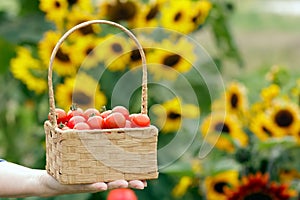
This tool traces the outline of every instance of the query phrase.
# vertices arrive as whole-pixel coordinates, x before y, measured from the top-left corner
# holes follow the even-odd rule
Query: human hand
[[[60,183],[46,172],[45,170],[40,170],[40,178],[39,176],[40,183],[43,187],[43,194],[40,195],[45,197],[50,196],[55,196],[64,194],[85,193],[92,193],[104,191],[108,189],[123,188],[128,188],[128,187],[136,189],[144,189],[147,185],[146,181],[135,180],[129,181],[122,180],[118,180],[106,183],[102,182],[87,184],[65,185]]]

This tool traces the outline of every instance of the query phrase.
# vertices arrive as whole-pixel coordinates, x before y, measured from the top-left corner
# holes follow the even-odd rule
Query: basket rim
[[[123,26],[121,24],[107,20],[89,20],[76,25],[63,34],[63,35],[56,44],[51,54],[51,55],[48,68],[48,77],[49,101],[50,117],[50,121],[53,127],[56,128],[57,126],[57,122],[55,108],[55,102],[53,84],[52,77],[53,65],[55,57],[60,47],[67,37],[75,31],[81,28],[94,24],[105,24],[113,26],[119,29],[128,35],[135,43],[139,51],[141,57],[142,63],[142,84],[141,107],[141,113],[143,114],[147,114],[147,108],[148,104],[147,99],[147,71],[146,58],[142,45],[133,33]]]

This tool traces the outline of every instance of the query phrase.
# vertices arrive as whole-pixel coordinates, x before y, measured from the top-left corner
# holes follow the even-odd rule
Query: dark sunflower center
[[[195,23],[197,22],[197,18],[199,17],[195,16],[193,17],[192,18],[192,22]]]
[[[270,195],[259,192],[255,193],[254,193],[247,195],[249,196],[245,196],[244,200],[272,200],[272,197]]]
[[[214,191],[218,192],[216,193],[224,194],[224,190],[225,186],[229,186],[228,185],[226,182],[220,181],[222,182],[217,182],[214,186]]]
[[[230,103],[232,107],[233,108],[237,108],[238,102],[238,95],[236,94],[232,94],[231,98],[230,99]]]
[[[192,21],[193,23],[197,23],[198,19],[200,18],[202,14],[200,10],[197,15],[193,17],[192,16]]]
[[[122,2],[118,1],[115,5],[110,5],[107,7],[108,11],[109,18],[113,21],[128,20],[133,19],[137,12],[137,9],[136,4],[131,1]]]
[[[113,43],[111,46],[112,50],[116,53],[121,53],[123,50],[122,46],[118,43]]]
[[[87,56],[88,55],[93,53],[93,49],[94,48],[90,47],[88,48],[87,48],[85,52]]]
[[[293,116],[291,112],[287,110],[281,110],[277,113],[276,113],[275,117],[275,121],[278,126],[282,127],[286,127],[290,126],[293,122],[294,120]]]
[[[86,35],[95,33],[93,28],[92,25],[88,25],[86,26],[79,29],[79,30],[82,35]],[[85,21],[80,21],[78,24],[82,23],[83,22]]]
[[[71,6],[72,6],[78,2],[78,0],[68,0],[68,4]]]
[[[130,60],[132,61],[136,61],[141,60],[141,56],[138,49],[134,49],[134,51],[133,49],[130,55]]]
[[[74,93],[73,92],[72,100],[74,101],[72,102],[82,106],[89,105],[90,105],[92,101],[91,97],[87,95],[83,92],[82,91],[78,91]]]
[[[176,113],[171,111],[170,114],[169,112],[167,117],[170,119],[174,119],[173,120],[180,118],[182,116],[178,113]]]
[[[158,5],[156,5],[151,8],[146,16],[146,21],[150,21],[151,19],[155,18],[159,10],[158,9]]]
[[[170,55],[164,58],[163,63],[165,65],[171,67],[175,66],[180,60],[181,57],[179,55],[175,54],[171,55]]]
[[[177,15],[174,16],[174,20],[175,22],[179,21],[182,16],[182,14],[183,13],[179,12],[175,14]]]
[[[267,128],[268,127],[262,126],[262,131],[268,135],[268,136],[272,136],[272,132]]]
[[[218,132],[225,133],[229,133],[230,131],[230,129],[228,125],[221,122],[219,123],[217,123],[214,128],[216,128],[214,130]]]
[[[69,55],[65,53],[60,49],[59,49],[56,54],[56,58],[61,61],[64,62],[69,62],[70,60],[70,59]]]
[[[55,4],[54,4],[56,8],[60,8],[61,5],[60,2],[56,1],[55,0]]]

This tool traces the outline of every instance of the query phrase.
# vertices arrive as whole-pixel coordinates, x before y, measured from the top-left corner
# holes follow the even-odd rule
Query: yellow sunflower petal
[[[33,58],[30,51],[27,48],[23,47],[18,47],[17,50],[17,57],[12,59],[11,62],[11,66],[10,68],[12,73],[14,77],[20,80],[26,85],[28,89],[34,91],[39,94],[46,91],[47,87],[46,76],[47,72],[47,68],[37,59]]]

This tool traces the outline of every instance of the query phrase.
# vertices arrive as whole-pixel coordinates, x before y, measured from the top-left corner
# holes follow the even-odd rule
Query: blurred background
[[[135,32],[145,49],[146,56],[149,63],[149,80],[155,84],[149,85],[149,105],[151,122],[160,129],[158,148],[158,155],[160,171],[159,179],[148,181],[148,187],[142,191],[134,191],[139,199],[206,199],[210,200],[237,199],[298,199],[300,188],[300,160],[296,157],[299,153],[300,129],[300,79],[299,75],[300,29],[300,0],[267,0],[227,1],[207,0],[195,1],[191,0],[175,1],[162,0],[152,1],[142,0],[138,1],[40,0],[11,0],[0,1],[0,156],[6,160],[30,167],[43,169],[45,165],[45,139],[43,125],[48,116],[47,69],[51,51],[61,35],[76,24],[93,19],[106,19],[118,22]],[[116,100],[113,95],[118,91],[118,82],[125,73],[135,77],[135,71],[140,69],[140,57],[136,57],[136,48],[130,43],[124,42],[124,36],[110,26],[92,26],[78,32],[68,39],[55,58],[54,83],[56,106],[67,110],[74,101],[85,102],[73,97],[74,77],[79,70],[91,70],[83,79],[93,87],[94,81],[98,82],[100,86],[95,94],[91,94],[84,88],[77,88],[86,97],[96,98],[96,104],[80,105],[84,108],[93,106],[99,109],[104,105],[109,109],[118,104],[126,105],[131,113],[139,112],[139,93],[137,89],[132,96],[120,93]],[[108,193],[65,195],[47,199],[107,199]],[[101,78],[91,76],[97,68],[103,68]],[[176,143],[181,152],[173,151],[172,141],[183,143]],[[114,44],[118,44],[123,51],[111,51]],[[99,57],[98,49],[107,53]],[[136,84],[128,84],[135,90]],[[40,199],[35,197],[25,199]],[[89,53],[94,49],[93,55]],[[100,48],[95,48],[101,43]]]

